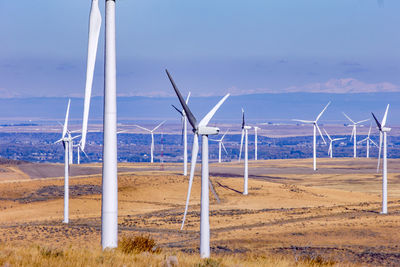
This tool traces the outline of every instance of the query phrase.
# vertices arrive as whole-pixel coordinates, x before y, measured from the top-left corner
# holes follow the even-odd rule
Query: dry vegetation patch
[[[196,255],[177,252],[161,252],[156,254],[147,252],[139,253],[125,253],[119,249],[102,251],[99,249],[82,249],[74,247],[65,248],[55,247],[46,247],[37,245],[15,246],[0,244],[0,266],[56,266],[60,267],[69,266],[135,266],[139,267],[150,266],[176,266],[211,267],[245,266],[254,267],[272,266],[276,267],[303,266],[331,266],[332,262],[320,256],[299,258],[295,259],[283,256],[246,254],[244,255],[234,255],[214,256],[208,259],[201,259]],[[168,265],[171,261],[171,254],[175,260],[179,265]],[[339,266],[355,266],[348,263]]]
[[[159,253],[161,252],[161,248],[157,245],[155,240],[148,235],[142,235],[138,236],[126,235],[127,236],[123,236],[119,243],[118,248],[123,252],[128,254],[131,253],[140,253],[144,252],[155,253]]]

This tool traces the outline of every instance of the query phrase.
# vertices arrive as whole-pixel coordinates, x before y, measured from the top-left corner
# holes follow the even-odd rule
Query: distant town
[[[9,159],[41,163],[62,163],[64,158],[63,145],[55,142],[60,138],[61,133],[55,132],[0,132],[0,156]],[[298,136],[271,137],[263,136],[263,130],[258,135],[258,159],[273,159],[306,158],[312,157],[312,135]],[[150,153],[151,135],[143,133],[128,133],[120,132],[118,136],[118,162],[150,162]],[[182,135],[171,133],[166,134],[156,133],[155,138],[154,162],[181,162],[183,154]],[[86,150],[87,158],[82,152],[80,157],[81,163],[102,162],[102,153],[103,133],[99,132],[89,132]],[[222,161],[233,161],[238,159],[240,147],[240,131],[226,134],[223,141],[227,151],[222,150]],[[353,157],[353,143],[348,135],[334,135],[334,137],[343,137],[347,138],[333,144],[333,157]],[[400,136],[388,136],[388,158],[400,158]],[[318,135],[317,141],[318,145],[317,150],[318,157],[328,157],[329,142],[326,146]],[[218,160],[218,142],[210,141],[210,162]],[[254,159],[254,135],[249,133],[249,159]],[[358,145],[357,157],[366,157],[366,142]],[[370,150],[370,157],[377,157],[378,149],[372,144]],[[188,136],[188,148],[190,153],[193,137],[189,131]],[[74,148],[73,163],[77,162],[77,150]],[[379,145],[379,136],[375,135],[370,137]],[[364,139],[366,135],[361,134],[357,136],[357,141]],[[307,128],[310,133],[312,128]]]

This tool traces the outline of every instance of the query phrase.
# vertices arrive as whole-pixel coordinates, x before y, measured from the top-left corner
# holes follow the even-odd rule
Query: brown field
[[[381,203],[381,175],[376,173],[376,159],[318,159],[318,172],[311,171],[311,159],[251,161],[249,168],[249,196],[241,195],[243,183],[241,163],[210,164],[210,177],[221,201],[217,202],[210,193],[211,254],[221,266],[257,266],[280,266],[331,264],[379,265],[400,266],[399,230],[400,224],[400,160],[389,159],[389,192],[388,215],[379,214]],[[101,186],[101,164],[73,166],[73,177],[70,181],[70,225],[61,224],[63,213],[63,180],[59,172],[63,165],[38,164],[2,165],[0,170],[0,264],[29,265],[21,255],[29,254],[32,259],[44,247],[62,249],[65,255],[79,255],[83,251],[101,258],[100,246]],[[125,164],[119,164],[119,236],[150,234],[162,249],[162,254],[136,256],[136,265],[122,256],[118,263],[146,267],[150,256],[153,260],[153,266],[159,266],[167,255],[178,255],[182,266],[193,265],[201,261],[197,258],[199,242],[200,176],[195,177],[187,222],[184,231],[179,231],[186,197],[188,178],[180,175],[181,164]],[[97,266],[89,260],[75,265]],[[59,265],[55,262],[40,261],[41,265],[50,264]],[[54,176],[46,175],[46,170]]]

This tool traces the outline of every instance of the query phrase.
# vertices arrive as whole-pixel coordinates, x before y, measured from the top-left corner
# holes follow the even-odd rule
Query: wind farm
[[[243,3],[225,1],[179,2],[85,1],[34,3],[23,0],[0,3],[0,28],[3,38],[0,49],[0,266],[338,266],[400,266],[399,230],[400,222],[400,105],[400,90],[397,29],[399,3],[377,0],[316,2],[310,5],[302,1],[291,3],[287,1]]]
[[[155,149],[154,162],[118,162],[118,189],[119,201],[118,234],[123,240],[127,236],[143,236],[147,234],[157,242],[157,246],[162,252],[150,257],[154,264],[164,264],[168,255],[176,254],[183,265],[189,265],[203,258],[218,259],[228,265],[236,262],[257,266],[260,255],[267,255],[266,266],[280,264],[296,264],[308,266],[317,259],[325,264],[343,263],[356,265],[370,263],[378,265],[397,263],[397,233],[386,234],[397,226],[397,203],[400,199],[397,177],[400,171],[397,158],[386,158],[386,186],[381,174],[376,172],[376,161],[370,158],[353,158],[353,142],[349,142],[346,124],[333,126],[325,124],[322,118],[323,130],[330,143],[317,145],[319,167],[316,172],[310,166],[313,162],[314,136],[304,136],[307,145],[288,136],[286,147],[292,142],[299,142],[300,146],[310,150],[309,158],[275,159],[264,159],[264,152],[274,149],[271,142],[265,143],[265,134],[271,128],[274,135],[288,130],[283,126],[257,124],[257,141],[247,143],[247,149],[254,149],[257,142],[260,155],[256,161],[254,156],[247,159],[248,175],[248,195],[243,195],[243,162],[239,162],[235,156],[219,163],[220,147],[238,156],[244,148],[239,144],[245,145],[246,133],[236,124],[222,123],[214,145],[207,147],[207,141],[202,143],[201,171],[196,168],[199,133],[215,134],[202,124],[211,122],[212,115],[218,116],[217,108],[223,111],[225,103],[229,103],[229,97],[225,96],[199,123],[168,72],[168,77],[177,95],[180,104],[194,130],[193,138],[189,135],[188,141],[193,141],[193,148],[187,152],[192,156],[189,178],[182,173],[182,152],[177,152],[178,162],[159,161],[159,150]],[[32,249],[25,253],[40,253],[45,249],[74,256],[74,243],[89,250],[101,239],[101,163],[95,161],[76,165],[68,165],[69,153],[65,152],[65,164],[35,163],[14,161],[1,164],[0,187],[2,194],[1,244],[23,244],[30,241],[41,245]],[[375,115],[377,128],[361,128],[358,134],[365,139],[379,139],[379,129],[387,132],[390,116],[388,106],[379,121]],[[178,117],[175,125],[165,121],[163,131],[173,137],[174,143],[183,148],[182,139],[182,120]],[[81,126],[69,124],[71,102],[68,101],[60,142],[68,142],[72,132]],[[141,128],[132,123],[119,126],[121,136],[143,136]],[[156,146],[161,140],[148,138],[142,149],[147,150],[152,143]],[[134,262],[139,265],[149,261],[140,252]],[[341,143],[346,144],[346,157],[337,156]],[[245,117],[243,112],[240,123],[244,130],[250,118]],[[380,152],[377,148],[371,148],[371,157],[379,158]],[[250,253],[255,256],[255,262],[242,258]],[[383,134],[380,142],[383,152],[387,145]],[[211,154],[215,153],[214,159],[205,164],[204,155],[212,159]],[[71,251],[59,248],[67,244],[73,245]],[[399,128],[394,127],[391,135],[400,135]],[[89,159],[93,148],[89,145],[86,149]],[[291,130],[296,131],[300,126],[292,123]],[[309,128],[305,126],[304,134],[309,134]],[[89,127],[89,141],[93,128]],[[86,261],[91,260],[81,256]]]

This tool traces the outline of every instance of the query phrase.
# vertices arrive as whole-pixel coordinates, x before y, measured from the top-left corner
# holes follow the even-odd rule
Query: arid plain
[[[388,215],[381,215],[381,174],[376,172],[376,159],[350,158],[328,159],[318,159],[318,171],[312,172],[312,159],[249,161],[249,196],[243,196],[242,163],[235,162],[210,165],[210,178],[221,202],[218,202],[210,192],[211,255],[275,255],[292,258],[295,263],[297,259],[319,257],[330,262],[369,265],[400,266],[399,230],[400,226],[400,160],[392,159],[388,161],[389,176],[388,185],[389,192]],[[15,246],[27,246],[34,244],[45,246],[84,248],[100,247],[101,185],[101,164],[71,165],[70,196],[70,225],[62,224],[63,208],[63,164],[2,164],[0,168],[0,243]],[[188,183],[188,178],[181,175],[181,164],[158,164],[120,163],[119,168],[119,236],[150,234],[162,249],[171,253],[198,253],[200,210],[200,167],[195,177],[187,222],[184,229],[180,230]]]

